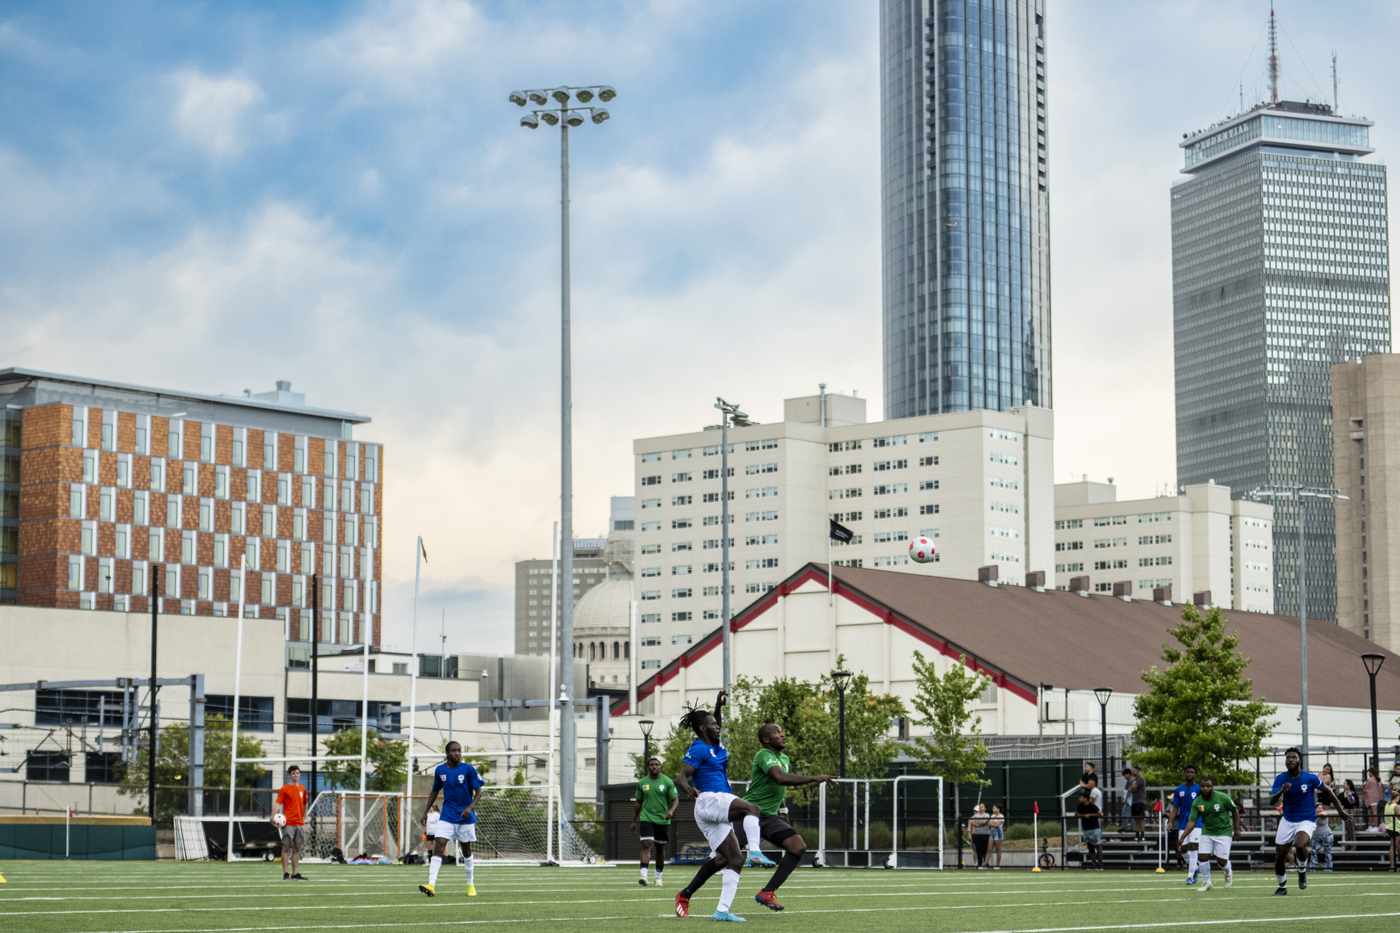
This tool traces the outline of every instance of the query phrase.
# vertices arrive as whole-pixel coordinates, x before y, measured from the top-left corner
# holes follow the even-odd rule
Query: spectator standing
[[[1381,824],[1381,808],[1384,798],[1384,793],[1376,768],[1370,768],[1367,773],[1367,777],[1361,792],[1362,802],[1365,812],[1368,831],[1382,832],[1383,828]],[[1370,823],[1373,816],[1375,820],[1375,826],[1371,828]]]
[[[1093,860],[1100,871],[1103,867],[1100,819],[1102,812],[1094,803],[1090,792],[1087,788],[1081,791],[1079,803],[1075,811],[1081,822],[1081,834],[1087,849],[1087,856],[1084,867],[1089,868],[1089,857]]]
[[[990,820],[984,804],[978,803],[975,808],[973,816],[969,819],[969,827],[972,837],[975,853],[977,870],[982,870],[985,866],[990,839]]]
[[[1131,813],[1134,821],[1135,837],[1139,842],[1145,838],[1146,798],[1147,785],[1139,767],[1134,766],[1127,772],[1129,780],[1125,790],[1125,801],[1129,802]]]
[[[1091,797],[1093,804],[1099,809],[1101,813],[1105,813],[1103,805],[1103,792],[1099,789],[1097,775],[1090,774],[1086,785]]]
[[[1343,786],[1338,791],[1338,796],[1346,808],[1345,813],[1353,818],[1344,822],[1346,840],[1355,841],[1355,818],[1356,811],[1360,804],[1360,799],[1352,780],[1348,779],[1343,782]]]
[[[1131,822],[1132,814],[1130,786],[1132,779],[1132,773],[1130,768],[1124,768],[1122,775],[1124,779],[1124,790],[1120,812],[1120,821],[1119,832],[1124,833],[1131,832]]]
[[[1386,830],[1390,844],[1390,863],[1392,872],[1397,872],[1397,860],[1400,856],[1400,799],[1393,795],[1391,799],[1385,806]]]
[[[1092,761],[1084,761],[1084,771],[1081,776],[1080,781],[1080,785],[1081,789],[1086,788],[1091,777],[1096,777],[1095,766]]]
[[[1311,852],[1307,869],[1312,870],[1316,868],[1321,860],[1324,872],[1333,872],[1332,859],[1332,849],[1335,837],[1331,824],[1331,817],[1336,813],[1333,809],[1320,803],[1318,807],[1316,826],[1312,841]]]
[[[989,824],[990,832],[989,837],[991,849],[996,855],[996,863],[992,866],[994,870],[999,870],[1001,866],[1002,850],[1002,844],[1004,837],[1005,817],[998,805],[993,805]]]

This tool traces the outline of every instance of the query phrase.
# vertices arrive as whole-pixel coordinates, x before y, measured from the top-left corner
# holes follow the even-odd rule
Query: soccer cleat
[[[469,884],[467,888],[467,897],[473,897],[477,896],[477,892],[473,884]]]
[[[656,877],[654,882],[655,886],[662,886],[663,884],[661,877]]]
[[[435,886],[430,884],[420,884],[418,890],[430,898],[435,896]]]
[[[723,911],[717,910],[712,917],[712,921],[747,922],[745,918],[740,917],[727,910]]]
[[[1308,887],[1307,872],[1301,870],[1298,874],[1299,884],[1299,889],[1303,890]]]
[[[774,911],[782,911],[784,908],[782,904],[777,901],[774,891],[761,891],[753,897],[756,902]]]
[[[755,868],[769,868],[776,867],[776,863],[757,851],[750,851],[744,867]]]
[[[284,871],[282,878],[285,881],[290,879],[290,875],[288,872]]]
[[[689,902],[689,898],[685,897],[682,893],[678,893],[676,897],[674,910],[676,917],[685,918],[689,917],[688,908]]]
[[[646,878],[639,878],[638,882],[640,886],[646,887],[648,883]]]
[[[1287,895],[1287,890],[1286,886],[1278,886],[1272,895]]]
[[[1198,873],[1192,872],[1188,877],[1185,883],[1188,885],[1195,885],[1198,880]]]
[[[1202,886],[1198,888],[1196,893],[1200,893],[1214,889],[1213,888],[1213,883],[1207,880]]]
[[[1233,868],[1227,865],[1225,869],[1225,888],[1231,888],[1233,883]]]
[[[302,881],[309,880],[298,872],[291,875],[291,880]]]

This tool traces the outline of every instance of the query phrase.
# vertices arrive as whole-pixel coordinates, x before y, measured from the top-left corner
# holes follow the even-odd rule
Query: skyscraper
[[[1002,410],[1023,405],[1051,407],[1049,304],[1049,225],[1043,0],[881,0],[883,328],[885,415],[894,418],[976,409]]]
[[[1330,366],[1341,360],[1390,350],[1385,165],[1369,160],[1369,119],[1339,116],[1326,103],[1278,101],[1276,90],[1271,101],[1184,138],[1185,166],[1171,193],[1178,484],[1222,483],[1239,496],[1265,484],[1333,486]],[[1307,498],[1304,512],[1308,616],[1335,620],[1337,602],[1333,502]],[[1277,613],[1299,612],[1299,499],[1274,499],[1274,603]]]

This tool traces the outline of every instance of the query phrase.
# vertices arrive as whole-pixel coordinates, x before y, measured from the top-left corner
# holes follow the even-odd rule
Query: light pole
[[[1379,762],[1377,711],[1376,677],[1385,659],[1384,654],[1369,652],[1361,656],[1369,675],[1370,683],[1371,717],[1373,746],[1372,763],[1379,776],[1380,767]]]
[[[561,127],[561,538],[563,595],[560,601],[560,645],[573,646],[572,581],[571,359],[570,303],[569,130],[583,125],[586,110],[594,124],[601,124],[611,117],[603,107],[571,106],[571,100],[587,106],[595,97],[605,104],[616,96],[614,89],[606,86],[587,86],[510,92],[509,100],[519,106],[537,105],[519,121],[526,128],[537,129],[541,120],[550,126]],[[564,701],[560,730],[561,820],[573,821],[577,742],[573,703],[574,696],[573,651],[560,651],[560,678]]]
[[[1101,781],[1107,780],[1108,769],[1107,760],[1107,741],[1106,706],[1113,692],[1111,688],[1101,687],[1093,689],[1094,694],[1101,707],[1101,757],[1100,772],[1104,777],[1100,777]],[[1103,786],[1099,790],[1104,791]]]
[[[1296,497],[1298,501],[1298,559],[1300,595],[1299,615],[1300,619],[1301,659],[1301,708],[1300,713],[1302,766],[1307,767],[1309,734],[1308,725],[1308,679],[1307,656],[1306,589],[1306,567],[1304,551],[1304,520],[1303,499],[1307,497],[1330,499],[1350,499],[1334,488],[1314,487],[1299,485],[1267,485],[1256,489],[1249,494],[1250,499]]]
[[[732,635],[730,625],[730,560],[729,556],[730,528],[727,456],[728,452],[727,431],[731,419],[737,428],[756,424],[738,409],[738,405],[729,403],[717,397],[715,407],[722,412],[721,433],[721,537],[722,562],[721,566],[722,622],[722,686],[727,693],[730,688],[731,676],[731,649]]]
[[[639,725],[644,738],[643,772],[645,772],[650,756],[650,751],[649,738],[654,726],[654,721],[650,720],[640,720]]]
[[[846,765],[845,710],[844,694],[852,673],[844,670],[832,671],[831,677],[838,692],[839,700],[839,776],[845,779]]]

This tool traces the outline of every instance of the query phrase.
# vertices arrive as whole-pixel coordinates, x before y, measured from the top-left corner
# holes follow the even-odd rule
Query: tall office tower
[[[1385,165],[1369,161],[1369,119],[1339,116],[1326,104],[1278,101],[1276,90],[1271,101],[1184,138],[1185,168],[1171,190],[1178,484],[1191,485],[1212,481],[1229,486],[1237,498],[1264,484],[1333,486],[1331,365],[1342,360],[1390,350]],[[1303,507],[1308,616],[1335,620],[1337,601],[1333,503],[1309,497]],[[1274,607],[1281,615],[1299,612],[1299,499],[1274,499]]]
[[[1049,237],[1043,0],[881,0],[883,331],[885,416],[895,418],[978,409],[1003,410],[1020,405],[1051,407]]]

